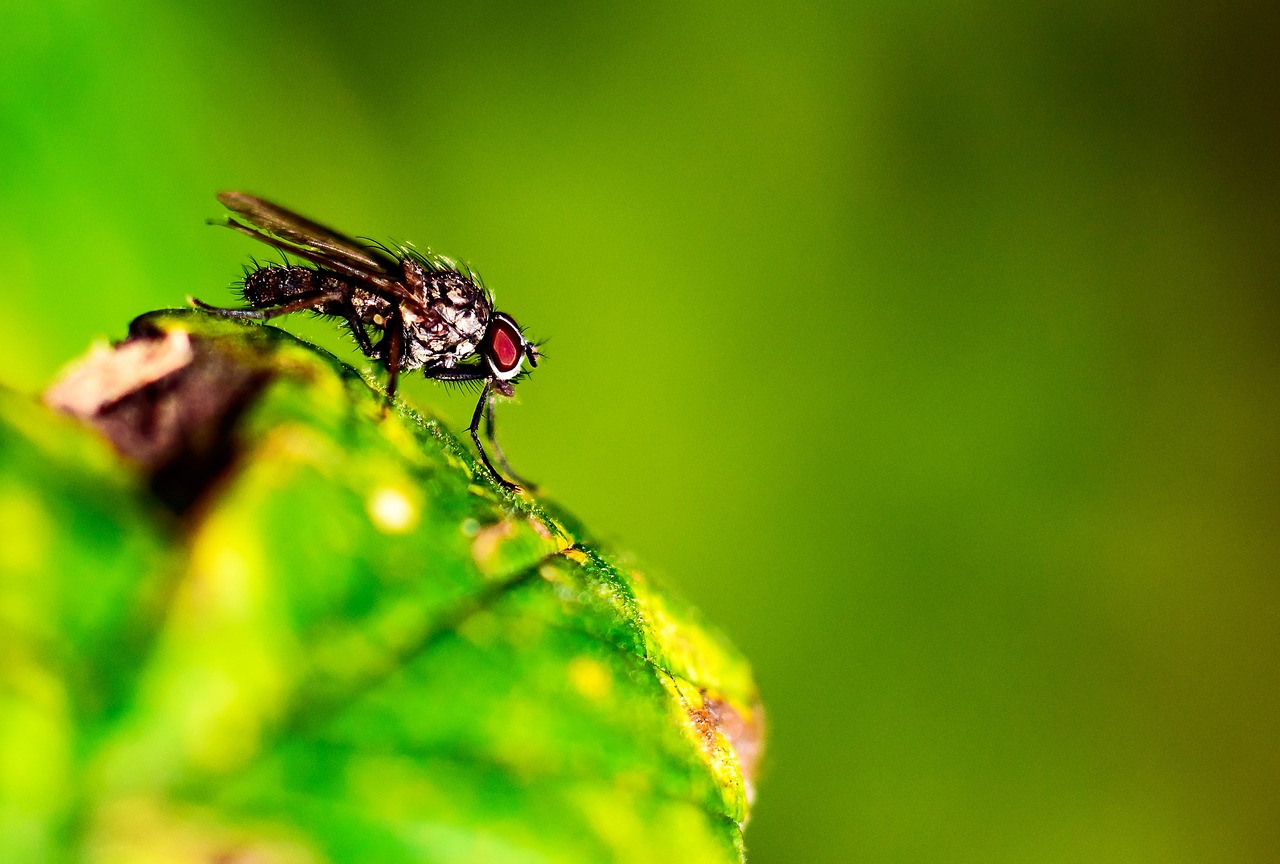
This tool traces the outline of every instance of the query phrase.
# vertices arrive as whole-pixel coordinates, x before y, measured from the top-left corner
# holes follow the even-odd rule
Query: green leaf
[[[176,310],[143,316],[117,350],[94,354],[47,397],[98,432],[9,393],[0,398],[0,681],[0,860],[360,862],[739,861],[763,716],[747,664],[693,609],[594,546],[580,526],[550,505],[500,489],[450,432],[401,404],[384,417],[382,394],[348,365],[275,329]]]

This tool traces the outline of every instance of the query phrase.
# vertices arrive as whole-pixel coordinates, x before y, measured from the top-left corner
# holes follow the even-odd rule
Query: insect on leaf
[[[337,359],[274,328],[180,310],[142,316],[123,345],[90,356],[46,394],[54,409],[0,393],[0,639],[7,659],[0,667],[0,860],[335,862],[739,862],[763,718],[746,661],[694,611],[645,576],[620,566],[565,513],[501,487],[441,424],[402,407],[384,417],[382,394]]]

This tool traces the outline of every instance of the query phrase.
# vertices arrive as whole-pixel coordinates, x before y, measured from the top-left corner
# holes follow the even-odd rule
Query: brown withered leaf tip
[[[184,513],[231,460],[233,453],[232,429],[241,412],[270,377],[270,372],[213,349],[181,329],[160,330],[140,319],[133,323],[128,339],[110,348],[98,346],[68,369],[44,394],[44,402],[54,409],[76,417],[101,433],[122,456],[138,464],[149,478],[153,493],[176,513]]]

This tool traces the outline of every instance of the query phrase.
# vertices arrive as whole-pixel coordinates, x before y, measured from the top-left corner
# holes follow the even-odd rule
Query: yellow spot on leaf
[[[15,489],[2,489],[0,493],[0,521],[5,541],[0,542],[0,570],[9,573],[34,573],[40,568],[50,550],[53,531],[53,527],[44,509],[36,499],[23,490]]]
[[[590,559],[588,555],[576,548],[568,548],[562,553],[565,558],[579,565],[584,565],[588,563]]]
[[[200,619],[213,612],[232,620],[248,615],[256,600],[257,586],[253,577],[249,562],[239,548],[214,536],[205,535],[193,547],[192,560],[193,577],[190,588],[194,619]]]
[[[366,505],[370,517],[376,528],[384,533],[398,534],[407,532],[416,525],[419,515],[418,509],[405,491],[394,487],[382,487],[375,490],[369,497]]]
[[[294,828],[257,820],[240,824],[228,821],[212,809],[171,803],[157,798],[130,796],[109,800],[93,813],[85,843],[86,859],[102,864],[204,864],[208,862],[225,862],[237,864],[317,864],[324,859],[310,847],[310,841]]]
[[[584,656],[577,656],[568,664],[568,675],[571,684],[579,694],[592,701],[601,701],[609,695],[612,687],[612,680],[608,670],[597,660]]]

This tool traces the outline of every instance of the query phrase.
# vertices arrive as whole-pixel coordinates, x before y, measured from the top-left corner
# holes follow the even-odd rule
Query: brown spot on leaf
[[[123,398],[187,366],[192,360],[191,340],[186,330],[174,329],[155,339],[127,341],[113,348],[96,344],[86,356],[73,364],[44,394],[44,400],[49,406],[82,419],[88,419]]]
[[[704,692],[701,692],[702,697],[696,702],[685,698],[684,705],[690,719],[701,740],[702,746],[709,750],[713,750],[717,745],[717,726],[715,717],[710,708]]]
[[[232,461],[232,429],[240,414],[271,376],[265,368],[178,328],[160,329],[144,316],[131,325],[129,338],[110,349],[96,348],[44,393],[46,403],[89,424],[106,437],[120,454],[137,463],[147,474],[154,494],[176,512],[184,512]]]
[[[729,741],[735,752],[746,783],[749,797],[753,797],[754,782],[760,759],[763,753],[764,721],[763,704],[758,701],[752,705],[746,717],[727,702],[710,697],[704,692],[704,708],[716,729]]]
[[[748,805],[754,801],[756,774],[763,749],[763,705],[757,700],[744,714],[728,702],[713,695],[703,688],[698,689],[696,697],[690,698],[677,683],[676,689],[693,731],[711,766],[735,764],[741,773],[744,794]]]

